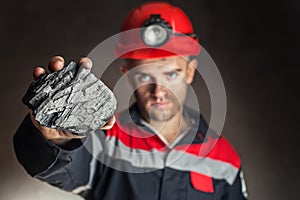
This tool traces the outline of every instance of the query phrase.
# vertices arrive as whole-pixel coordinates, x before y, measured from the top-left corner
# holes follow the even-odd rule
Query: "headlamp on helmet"
[[[158,15],[151,15],[149,19],[144,23],[142,31],[142,38],[144,42],[147,46],[153,47],[157,47],[161,46],[167,42],[169,40],[170,34],[172,31],[172,27]]]
[[[153,47],[159,47],[167,43],[172,35],[175,36],[187,36],[191,37],[196,38],[196,34],[192,33],[191,34],[173,33],[172,25],[171,27],[168,22],[167,23],[164,19],[163,20],[159,14],[152,14],[148,20],[143,24],[143,28],[141,33],[143,42],[148,46]]]

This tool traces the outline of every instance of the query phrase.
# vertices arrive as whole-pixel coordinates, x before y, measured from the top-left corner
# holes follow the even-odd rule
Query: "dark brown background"
[[[300,74],[298,57],[299,51],[299,18],[299,3],[295,0],[280,1],[238,0],[181,0],[172,2],[187,11],[200,37],[200,42],[210,54],[219,68],[225,84],[228,101],[228,109],[225,127],[223,133],[236,148],[241,156],[249,193],[251,200],[267,200],[298,199],[300,173],[298,169],[299,153],[298,145],[299,139],[299,84],[298,78]],[[14,133],[27,111],[26,107],[21,103],[21,99],[31,80],[32,69],[37,65],[46,65],[49,58],[57,54],[64,55],[67,60],[75,59],[87,54],[100,42],[118,32],[119,25],[129,10],[144,1],[133,0],[123,1],[119,0],[101,1],[92,0],[68,1],[47,0],[43,1],[34,0],[22,1],[11,0],[1,2],[0,12],[1,76],[1,112],[0,157],[1,161],[0,168],[0,199],[6,200],[57,199],[80,199],[74,196],[58,190],[38,181],[31,179],[17,162],[13,152],[12,143],[12,137]],[[106,73],[105,81],[109,82],[111,73]],[[119,69],[115,68],[117,74]]]

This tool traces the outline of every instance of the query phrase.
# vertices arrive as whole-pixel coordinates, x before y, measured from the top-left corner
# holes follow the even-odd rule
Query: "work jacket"
[[[116,115],[116,122],[112,129],[105,131],[99,130],[91,132],[83,140],[75,139],[62,146],[58,146],[44,139],[32,123],[28,115],[21,124],[14,137],[14,145],[17,158],[31,176],[67,191],[71,191],[82,196],[86,199],[101,200],[183,200],[188,199],[211,200],[239,200],[246,199],[246,191],[241,169],[241,162],[237,153],[225,138],[210,130],[200,114],[189,109],[184,109],[184,114],[190,123],[190,128],[184,133],[180,133],[172,144],[167,144],[162,136],[141,119],[138,113],[137,106],[136,105]]]

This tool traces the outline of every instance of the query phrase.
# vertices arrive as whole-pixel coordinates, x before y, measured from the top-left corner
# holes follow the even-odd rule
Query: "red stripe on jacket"
[[[201,157],[205,156],[215,160],[217,160],[230,164],[236,168],[240,168],[241,162],[239,155],[237,153],[231,145],[224,137],[214,138],[209,136],[206,142],[199,144],[184,145],[176,146],[175,149],[184,151],[190,154],[195,155]],[[200,152],[206,152],[208,153],[204,155]],[[214,145],[212,149],[210,145]]]
[[[149,151],[154,149],[162,151],[166,146],[156,134],[150,133],[143,130],[144,129],[135,124],[128,124],[126,127],[120,126],[119,127],[119,123],[116,123],[111,129],[107,130],[106,135],[106,137],[114,137],[121,141],[122,143],[130,148],[144,150]]]

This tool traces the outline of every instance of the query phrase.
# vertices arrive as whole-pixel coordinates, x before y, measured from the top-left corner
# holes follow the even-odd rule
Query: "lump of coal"
[[[22,100],[24,104],[28,106],[32,110],[36,120],[42,125],[52,128],[65,130],[76,134],[85,135],[104,126],[113,115],[116,109],[116,100],[111,90],[85,68],[80,67],[74,62],[70,62],[70,64],[66,66],[61,70],[47,75],[44,75],[30,85],[25,95]]]

